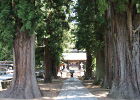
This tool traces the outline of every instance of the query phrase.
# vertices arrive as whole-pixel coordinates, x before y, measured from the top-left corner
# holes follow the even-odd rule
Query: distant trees
[[[66,14],[68,13],[69,9],[69,2],[70,4],[71,0],[61,1],[63,0],[47,0],[47,2],[44,0],[43,3],[44,3],[42,8],[42,17],[38,26],[37,31],[39,34],[37,38],[38,38],[38,42],[41,41],[40,43],[44,45],[44,57],[45,75],[44,82],[51,82],[53,77],[56,78],[57,76],[57,68],[60,62],[60,57],[63,51],[64,43],[63,43],[65,40],[64,36],[67,32],[69,30],[69,26],[68,21],[66,18]],[[39,43],[38,45],[40,45]]]
[[[101,59],[105,60],[103,59],[105,58],[100,58],[103,57],[104,57],[104,46],[103,47],[104,39],[104,30],[103,26],[105,23],[104,17],[101,16],[103,15],[98,12],[98,2],[95,0],[78,0],[77,4],[75,8],[76,10],[77,16],[75,17],[78,23],[77,26],[78,26],[77,31],[75,34],[76,35],[78,40],[76,46],[79,49],[86,49],[87,55],[87,59],[86,70],[85,79],[89,79],[92,78],[92,73],[93,65],[92,60],[93,62],[93,57],[97,57],[99,59],[96,59],[97,63],[96,68],[98,70],[97,73],[97,80],[100,80],[104,77],[100,77],[102,73],[98,72],[101,71],[103,69],[104,69],[104,60],[101,64]],[[99,68],[102,66],[103,68]],[[103,55],[101,55],[102,53]],[[101,57],[99,57],[100,55]]]
[[[78,23],[77,32],[75,32],[75,34],[77,37],[76,48],[81,49],[86,49],[87,56],[87,60],[86,69],[85,79],[90,79],[92,76],[92,71],[93,65],[92,67],[93,55],[93,49],[94,45],[93,43],[95,39],[94,29],[93,25],[94,27],[94,5],[93,1],[89,0],[78,0],[77,4],[76,5],[75,10],[77,14],[76,14],[77,16],[75,17]]]
[[[95,82],[93,83],[98,84],[102,83],[101,82],[103,83],[105,72],[105,49],[104,51],[105,47],[105,43],[104,45],[105,41],[104,43],[105,39],[104,41],[105,28],[106,22],[104,16],[104,12],[103,14],[102,10],[99,10],[103,7],[101,6],[100,7],[100,2],[101,4],[105,2],[101,1],[94,0],[94,9],[95,7],[94,12],[95,12],[94,23],[94,31],[95,37],[94,46],[95,44],[94,49],[96,60],[96,71]],[[104,9],[108,8],[106,6],[108,5],[104,5],[104,7],[103,5]]]
[[[13,54],[12,56],[13,52],[13,48],[12,50],[13,43],[12,45],[13,42],[12,40],[13,38],[12,36],[11,38],[7,40],[4,40],[3,42],[3,36],[0,36],[1,37],[0,42],[1,40],[0,45],[0,53],[1,57],[0,55],[0,61],[8,60],[11,61],[13,60]],[[9,44],[8,45],[9,41],[10,40],[11,40],[11,43]],[[1,33],[1,35],[2,35],[2,34]]]

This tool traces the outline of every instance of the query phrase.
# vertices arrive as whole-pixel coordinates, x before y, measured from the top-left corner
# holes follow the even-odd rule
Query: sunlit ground
[[[63,80],[59,80],[57,81],[56,81],[52,83],[47,83],[39,82],[39,84],[40,88],[44,95],[44,97],[36,99],[31,99],[34,100],[54,100],[58,99],[57,97],[60,91],[63,84],[61,81]],[[124,99],[115,99],[109,98],[107,97],[109,90],[110,89],[102,89],[98,86],[94,86],[92,83],[92,81],[88,81],[90,82],[86,82],[84,83],[83,81],[83,85],[87,87],[87,88],[94,96],[95,97],[99,100],[126,100]],[[79,100],[78,98],[81,97],[83,98],[86,97],[90,97],[90,94],[88,94],[83,97],[82,96],[76,97],[75,97],[75,100],[77,99],[76,98],[78,99],[76,100]],[[0,97],[0,100],[20,100],[18,99],[8,99],[10,98],[4,99],[6,98],[2,99]],[[71,96],[70,94],[68,97],[69,99],[74,97],[75,95]],[[69,89],[74,90],[74,87],[73,89],[70,85],[67,90]],[[76,86],[78,87],[75,87],[81,90],[84,88],[80,87]],[[5,90],[7,89],[3,89],[1,90],[0,91],[0,92]],[[61,99],[65,98],[63,97],[59,98]],[[19,99],[22,100],[26,100],[24,99]],[[30,99],[25,99],[28,100],[32,100]],[[80,94],[80,91],[79,92]]]
[[[104,100],[104,99],[107,100],[108,99],[105,99],[106,98],[109,92],[109,89],[103,89],[99,87],[101,86],[97,86],[93,85],[93,81],[86,81],[82,83],[84,84],[83,85],[93,94],[96,98]],[[112,100],[111,98],[110,100]]]
[[[30,99],[25,99],[28,100],[55,100],[57,96],[58,95],[60,90],[61,90],[62,84],[63,86],[62,80],[65,80],[63,79],[57,79],[57,83],[55,80],[53,83],[48,83],[38,82],[40,88],[44,95],[42,98]],[[0,100],[20,100],[18,99],[4,98],[0,98]],[[7,89],[0,89],[0,93],[5,90]],[[22,100],[26,100],[24,99],[19,99]]]

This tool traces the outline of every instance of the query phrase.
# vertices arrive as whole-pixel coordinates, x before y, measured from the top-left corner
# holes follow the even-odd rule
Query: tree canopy
[[[52,77],[56,77],[57,71],[58,66],[60,62],[60,58],[65,49],[69,46],[68,42],[76,42],[75,48],[79,49],[85,49],[87,54],[87,58],[86,71],[85,77],[88,79],[93,78],[92,72],[93,68],[93,59],[96,58],[96,73],[95,77],[96,81],[103,81],[106,88],[111,88],[109,96],[116,98],[135,99],[139,99],[140,95],[139,84],[140,84],[139,77],[140,77],[139,70],[140,58],[139,49],[140,5],[140,0],[78,0],[76,1],[70,0],[7,0],[0,0],[0,60],[10,60],[14,60],[15,66],[14,78],[12,83],[8,91],[4,93],[3,97],[22,98],[31,98],[40,97],[41,94],[36,82],[35,74],[35,62],[34,58],[36,57],[36,64],[40,64],[40,61],[44,60],[45,68],[45,82],[51,81]],[[36,47],[36,54],[34,54],[34,51]],[[22,86],[23,91],[19,90]],[[26,85],[22,84],[26,82]],[[13,59],[12,56],[16,57]]]

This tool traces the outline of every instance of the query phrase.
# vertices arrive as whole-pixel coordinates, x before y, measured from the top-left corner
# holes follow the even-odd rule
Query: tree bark
[[[52,60],[52,67],[51,71],[52,69],[52,74],[53,78],[55,78],[56,80],[57,76],[57,63],[55,58],[53,59]]]
[[[24,98],[25,99],[38,98],[42,96],[42,95],[38,86],[35,75],[35,36],[33,35],[30,36],[25,29],[24,33],[23,31],[22,33],[20,29],[17,29],[17,31],[14,40],[14,70],[14,74],[12,82],[10,86],[7,90],[2,93],[0,97],[7,98],[16,98],[20,99]]]
[[[112,88],[110,92],[109,96],[116,98],[133,99],[139,99],[140,97],[140,90],[139,80],[140,76],[139,71],[140,71],[139,62],[139,45],[138,34],[132,34],[131,24],[133,23],[132,20],[132,10],[130,11],[123,11],[122,13],[118,13],[115,8],[117,3],[115,3],[115,2],[111,4],[112,26],[112,34],[114,35],[113,38],[113,44],[114,50],[113,48],[114,54],[114,64],[113,62],[114,70],[113,83]],[[130,10],[130,8],[126,9],[129,10]]]
[[[46,83],[47,82],[51,83],[52,82],[52,78],[57,78],[57,66],[55,56],[54,58],[51,54],[50,47],[48,46],[49,44],[49,40],[47,39],[45,39],[45,45],[46,45],[44,50],[45,54],[44,52],[45,55],[44,58],[45,56],[44,60],[45,66],[44,64],[45,68],[45,73],[44,82]]]
[[[105,71],[104,86],[102,87],[107,88],[111,88],[112,84],[113,76],[113,67],[112,69],[113,65],[113,42],[112,37],[113,39],[111,29],[111,11],[110,4],[108,4],[108,11],[106,13],[106,17],[107,27],[105,29]]]
[[[96,52],[96,79],[94,83],[96,84],[100,84],[100,82],[104,80],[105,66],[105,60],[104,49],[103,48],[99,48]]]
[[[92,55],[90,51],[87,51],[87,59],[86,68],[85,79],[89,79],[92,78],[92,66],[93,68],[92,64],[93,58],[92,60]]]
[[[44,80],[45,84],[47,82],[52,82],[52,69],[51,71],[52,59],[50,49],[48,45],[49,43],[48,39],[45,39],[45,43],[46,47],[45,45],[44,55],[45,53],[44,60],[45,74]]]

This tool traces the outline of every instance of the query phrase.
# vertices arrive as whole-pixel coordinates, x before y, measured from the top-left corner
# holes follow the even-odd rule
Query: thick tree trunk
[[[52,82],[52,67],[51,69],[52,63],[52,58],[51,51],[49,46],[50,40],[47,38],[44,39],[45,43],[44,54],[44,62],[45,66],[44,64],[45,68],[45,75],[44,80],[45,84],[47,82]],[[50,25],[51,23],[52,13],[50,12],[47,20],[48,26],[47,30],[48,28],[48,33],[51,37],[52,31]],[[51,5],[51,1],[49,1],[50,6]]]
[[[44,80],[45,84],[47,82],[52,82],[52,69],[51,71],[52,59],[50,49],[48,45],[49,43],[48,39],[45,39],[45,43],[46,47],[45,45],[44,55],[45,53],[44,60],[45,74]]]
[[[57,63],[55,59],[52,59],[52,67],[51,71],[52,69],[52,74],[53,78],[57,78]]]
[[[132,25],[129,24],[132,24],[132,10],[130,11],[125,12],[121,13],[117,13],[116,9],[115,11],[116,3],[112,3],[111,11],[112,15],[112,32],[114,36],[113,38],[114,54],[114,65],[113,63],[114,69],[114,73],[112,89],[111,90],[109,96],[116,98],[135,99],[139,99],[140,97],[140,90],[139,80],[140,76],[139,71],[140,71],[139,62],[139,42],[138,37],[139,37],[137,33],[133,34],[132,33]],[[130,10],[129,7],[128,10]]]
[[[49,43],[48,39],[45,39],[45,42],[46,44],[44,52],[46,53],[44,53],[45,55],[44,61],[45,65],[44,64],[45,68],[45,76],[44,80],[45,84],[47,82],[52,82],[52,78],[57,78],[57,72],[56,61],[55,57],[51,55],[51,53],[50,49],[48,45]]]
[[[9,98],[16,98],[20,99],[25,98],[29,99],[30,98],[37,98],[41,97],[41,93],[36,80],[35,73],[35,36],[30,36],[26,31],[22,32],[21,31],[20,29],[17,29],[17,32],[15,36],[14,43],[14,59],[15,57],[14,62],[14,74],[12,82],[10,86],[7,90],[2,93],[0,97]]]
[[[96,52],[96,77],[95,84],[100,84],[100,82],[104,80],[105,66],[105,60],[104,49],[102,48],[103,49],[99,48]]]
[[[92,67],[92,61],[93,61],[91,52],[87,51],[87,59],[86,68],[85,79],[89,79],[92,78],[92,69],[93,65]]]
[[[110,4],[108,4],[109,6],[108,5],[108,10],[106,14],[106,18],[107,26],[105,30],[105,73],[104,86],[102,87],[107,88],[111,88],[112,84],[113,76],[113,67],[112,69],[113,65],[113,42],[112,38],[111,25],[111,13]]]

